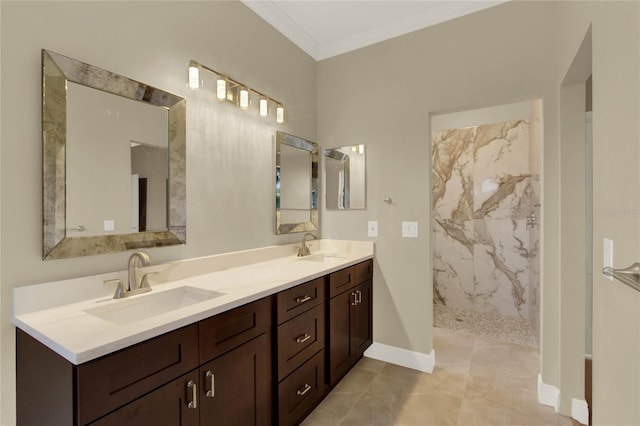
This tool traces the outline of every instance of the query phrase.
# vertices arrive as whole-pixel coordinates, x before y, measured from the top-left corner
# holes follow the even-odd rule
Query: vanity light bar
[[[253,95],[259,99],[258,106],[258,111],[260,116],[267,117],[272,109],[275,109],[276,122],[280,124],[285,123],[285,108],[282,103],[227,76],[194,60],[190,60],[188,70],[188,87],[192,90],[197,90],[204,86],[200,74],[201,69],[216,76],[216,87],[215,92],[217,100],[225,100],[234,104],[243,110],[247,110],[251,108],[252,104],[251,99]],[[270,109],[270,103],[274,107]]]

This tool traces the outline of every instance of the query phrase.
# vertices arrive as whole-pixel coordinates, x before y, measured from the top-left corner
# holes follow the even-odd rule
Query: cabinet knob
[[[296,340],[297,343],[303,343],[307,341],[311,338],[311,335],[310,335],[306,333],[302,335],[297,337]]]
[[[351,293],[352,298],[353,296],[353,301],[351,303],[352,306],[356,306],[358,303],[357,297],[356,293]]]
[[[356,291],[357,297],[356,303],[362,303],[362,292],[359,290]]]
[[[188,403],[187,407],[191,409],[196,409],[197,407],[197,385],[193,380],[189,380],[187,384],[187,388],[191,390],[191,401],[188,401]]]
[[[312,388],[309,384],[305,384],[303,388],[297,390],[297,395],[302,396],[309,392]]]
[[[213,372],[209,370],[205,372],[205,377],[210,380],[209,381],[210,389],[206,391],[206,397],[214,398],[215,396],[215,376]]]
[[[296,300],[297,303],[304,303],[310,300],[311,300],[311,296],[307,295],[302,296],[304,297],[297,297]]]

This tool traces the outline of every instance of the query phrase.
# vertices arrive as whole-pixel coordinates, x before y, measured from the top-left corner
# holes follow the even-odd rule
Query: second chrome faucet
[[[301,244],[298,250],[297,256],[300,257],[304,256],[308,256],[311,254],[309,248],[306,243],[307,243],[307,237],[309,236],[314,238],[312,239],[317,239],[317,237],[313,234],[309,232],[304,234]]]

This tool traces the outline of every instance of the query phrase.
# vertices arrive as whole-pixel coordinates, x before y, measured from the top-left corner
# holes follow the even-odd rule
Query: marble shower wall
[[[434,301],[449,306],[529,319],[532,300],[530,280],[536,275],[531,271],[530,260],[537,255],[538,237],[527,228],[527,216],[539,210],[539,174],[530,172],[529,121],[521,120],[437,132],[433,133],[433,182],[434,256]]]

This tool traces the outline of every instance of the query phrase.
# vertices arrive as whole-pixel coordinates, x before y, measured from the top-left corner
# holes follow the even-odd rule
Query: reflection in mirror
[[[69,82],[67,89],[67,139],[66,146],[67,168],[67,210],[66,215],[69,236],[89,236],[147,231],[166,231],[166,187],[168,163],[168,115],[167,110]],[[149,228],[145,227],[148,212],[150,217]],[[104,227],[105,220],[112,226]]]
[[[278,131],[276,135],[276,234],[282,234],[312,231],[317,229],[318,219],[317,200],[318,196],[318,149],[316,143]]]
[[[366,164],[365,145],[357,145],[324,150],[325,163],[325,203],[327,209],[366,209]]]
[[[185,243],[186,238],[185,131],[186,101],[182,98],[99,68],[48,51],[42,51],[43,105],[43,259],[55,259]]]

